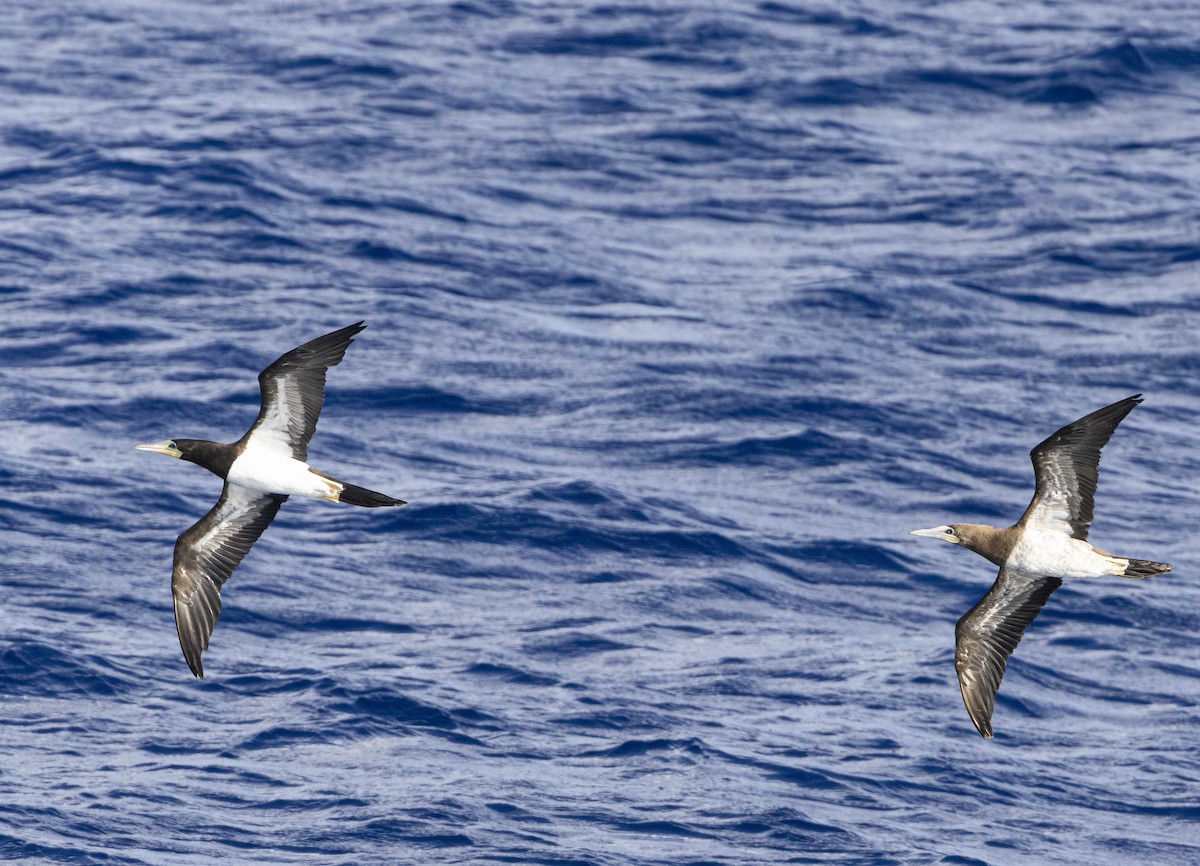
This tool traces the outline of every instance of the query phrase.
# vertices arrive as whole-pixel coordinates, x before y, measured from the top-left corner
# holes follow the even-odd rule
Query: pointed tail
[[[1136,559],[1128,559],[1128,564],[1123,574],[1126,577],[1142,579],[1171,571],[1173,566],[1169,564],[1151,561]]]
[[[406,501],[350,484],[342,482],[342,488],[338,501],[358,506],[368,507],[405,506]]]

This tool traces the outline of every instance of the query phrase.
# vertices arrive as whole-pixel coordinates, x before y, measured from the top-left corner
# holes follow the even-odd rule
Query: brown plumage
[[[953,524],[910,533],[943,539],[976,552],[1001,568],[992,588],[957,623],[955,664],[963,700],[972,722],[983,738],[993,737],[991,721],[995,698],[1009,658],[1032,622],[1064,578],[1109,575],[1142,578],[1172,570],[1169,564],[1117,557],[1086,543],[1092,521],[1100,452],[1120,422],[1141,400],[1141,395],[1134,395],[1090,414],[1058,430],[1031,451],[1036,480],[1035,494],[1018,523],[1006,528],[969,524]]]
[[[307,465],[307,447],[314,433],[323,404],[327,369],[340,363],[349,345],[365,325],[361,321],[303,344],[281,356],[258,375],[262,405],[253,425],[235,444],[181,438],[136,447],[141,450],[160,453],[200,465],[225,480],[220,500],[204,517],[178,537],[174,553],[172,588],[178,637],[185,660],[195,676],[203,677],[202,653],[206,651],[221,608],[221,588],[277,514],[290,494],[317,497],[364,507],[403,506],[405,501],[340,481]]]

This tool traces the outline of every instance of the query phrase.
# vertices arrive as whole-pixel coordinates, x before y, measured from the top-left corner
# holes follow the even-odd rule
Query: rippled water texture
[[[87,864],[498,863],[611,866],[783,863],[910,864],[1194,864],[1200,860],[1197,736],[1197,383],[1200,15],[1187,3],[734,3],[115,3],[8,4],[0,34],[0,724],[0,855],[7,862]],[[292,499],[228,585],[203,682],[192,679],[177,647],[168,588],[173,540],[215,501],[220,483],[202,470],[131,449],[174,435],[236,440],[257,412],[256,373],[287,348],[362,318],[369,325],[334,371],[310,460],[327,473],[410,500],[404,510],[365,510]],[[1176,563],[1165,578],[1073,583],[1056,594],[1011,661],[987,743],[969,725],[953,674],[953,626],[995,576],[983,559],[905,533],[952,520],[1005,523],[1019,516],[1033,488],[1027,450],[1063,423],[1137,391],[1147,396],[1106,448],[1092,540],[1109,551]]]

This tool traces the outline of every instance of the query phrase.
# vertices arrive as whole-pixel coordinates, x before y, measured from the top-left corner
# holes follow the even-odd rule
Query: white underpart
[[[341,484],[316,474],[307,463],[283,455],[272,449],[250,445],[231,465],[227,478],[228,482],[257,492],[336,499],[342,488]]]
[[[1099,553],[1087,542],[1057,531],[1046,529],[1030,523],[1025,529],[1005,564],[1006,568],[1037,576],[1067,578],[1096,577],[1106,575],[1122,574],[1128,565],[1128,560]]]

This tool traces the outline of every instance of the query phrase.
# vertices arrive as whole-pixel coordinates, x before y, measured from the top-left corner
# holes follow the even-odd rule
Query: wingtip
[[[977,717],[974,713],[968,712],[968,715],[973,725],[983,739],[993,739],[993,730],[990,718],[986,717]]]
[[[968,714],[975,728],[983,739],[993,739],[993,729],[991,723],[990,718],[986,717],[978,717],[974,714],[969,712]]]
[[[367,326],[365,320],[361,320],[325,335],[325,337],[332,337],[337,335],[347,340],[347,345],[364,330]]]

